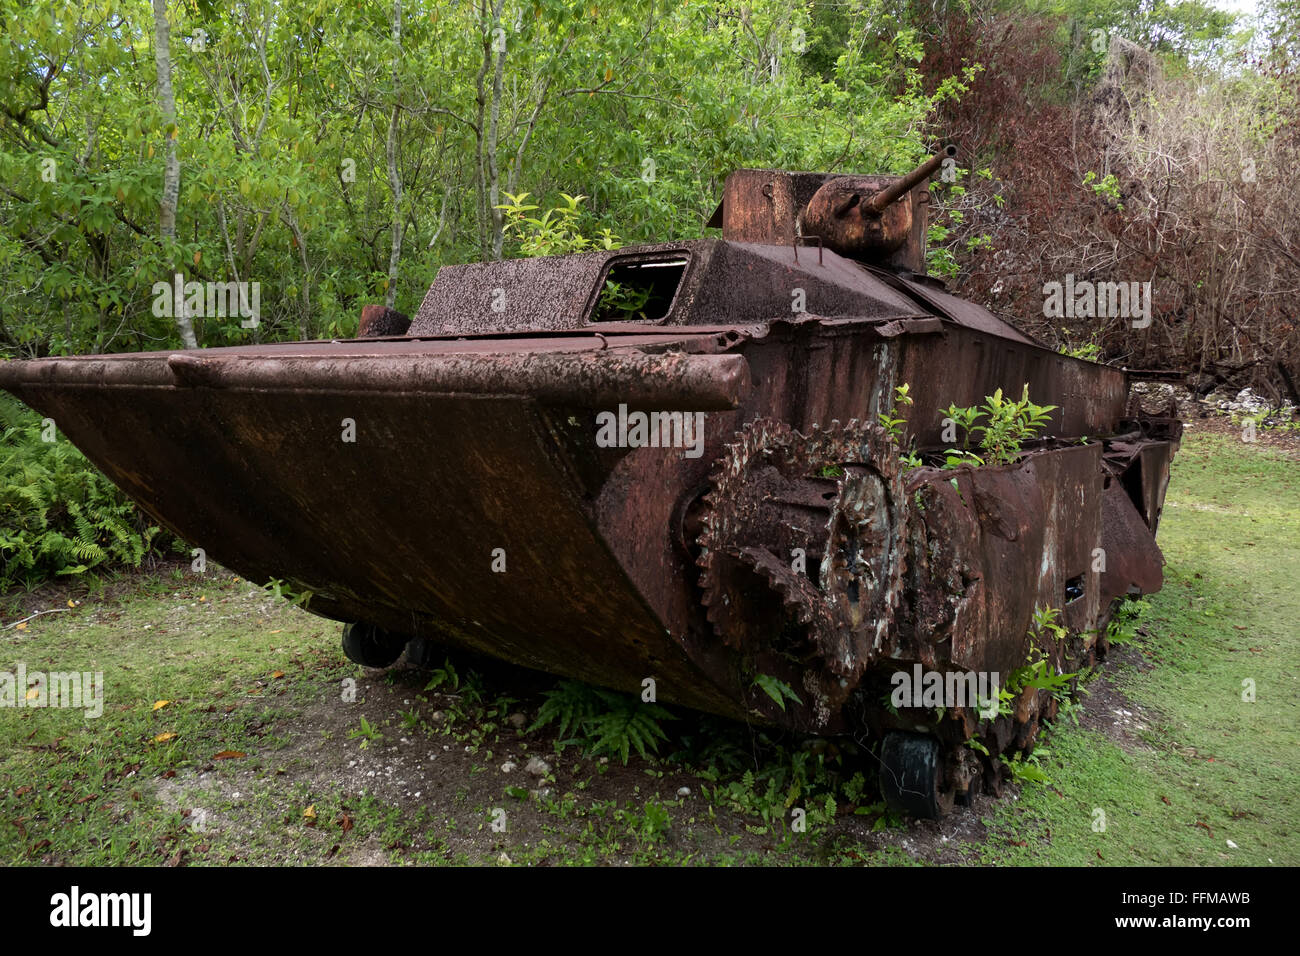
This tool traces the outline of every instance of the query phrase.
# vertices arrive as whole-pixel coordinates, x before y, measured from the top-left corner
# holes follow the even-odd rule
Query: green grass
[[[1300,684],[1296,665],[1300,658],[1300,589],[1300,462],[1220,436],[1189,436],[1176,461],[1159,537],[1167,560],[1164,589],[1152,598],[1144,635],[1135,645],[1152,668],[1116,668],[1118,686],[1152,718],[1141,745],[1129,753],[1097,731],[1069,727],[1056,731],[1051,742],[1052,787],[1026,787],[1018,804],[1000,806],[991,820],[994,836],[981,853],[987,861],[1067,864],[1295,865],[1300,862],[1300,793]],[[1256,701],[1243,702],[1243,680],[1254,680]],[[1105,832],[1093,831],[1095,809],[1105,811]]]
[[[83,711],[60,709],[6,709],[0,712],[0,858],[10,864],[44,857],[87,865],[158,864],[205,841],[183,837],[191,822],[157,793],[177,771],[211,765],[214,781],[263,766],[265,756],[283,745],[276,724],[296,710],[297,690],[340,669],[333,655],[313,656],[307,637],[324,631],[324,622],[290,613],[287,605],[259,596],[242,604],[253,613],[231,616],[218,599],[249,591],[251,586],[223,574],[206,579],[151,576],[133,582],[133,592],[120,602],[86,598],[79,607],[36,619],[25,629],[4,631],[0,669],[13,673],[21,660],[28,670],[103,672],[106,683],[102,717],[88,720]],[[214,862],[224,852],[245,857],[250,847],[211,847]],[[243,751],[245,758],[212,760],[223,751]],[[228,810],[217,802],[211,812]]]

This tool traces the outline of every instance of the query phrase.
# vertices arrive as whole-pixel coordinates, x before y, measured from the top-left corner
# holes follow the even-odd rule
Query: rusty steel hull
[[[441,268],[413,318],[377,305],[364,308],[358,340],[0,363],[0,385],[42,412],[153,518],[252,581],[277,579],[311,595],[308,610],[344,622],[344,650],[357,663],[387,666],[416,638],[465,648],[536,669],[633,692],[653,681],[656,697],[729,717],[821,734],[866,732],[879,741],[881,795],[902,810],[932,816],[983,786],[996,792],[1007,771],[999,756],[1029,749],[1060,697],[1026,671],[1057,676],[1083,669],[1106,650],[1106,623],[1117,598],[1160,588],[1162,558],[1154,537],[1182,424],[1134,405],[1123,371],[1061,355],[925,274],[929,179],[951,148],[901,178],[752,169],[732,173],[713,221],[725,237]],[[1025,389],[1037,405],[1054,406],[1043,434],[1001,465],[939,468],[955,439],[946,408],[979,406],[998,389],[1013,399]],[[910,672],[952,679],[986,674],[1007,697],[895,703],[890,689]]]
[[[1160,556],[1152,535],[1176,438],[1042,445],[1013,467],[900,472],[876,437],[840,447],[852,475],[869,474],[874,502],[890,514],[881,571],[890,587],[873,596],[838,597],[847,628],[819,624],[828,598],[812,584],[779,581],[789,557],[768,540],[723,542],[706,536],[719,460],[755,422],[773,422],[802,435],[852,422],[869,432],[898,384],[911,384],[913,433],[919,448],[941,448],[942,408],[978,404],[996,388],[1017,392],[1027,382],[1037,403],[1059,405],[1050,431],[1057,436],[1115,435],[1128,410],[1124,374],[965,325],[903,311],[896,318],[776,320],[746,325],[619,326],[569,332],[315,343],[0,364],[0,383],[49,418],[151,516],[251,581],[279,579],[312,593],[309,609],[340,621],[365,621],[397,634],[427,637],[541,670],[630,691],[653,677],[660,698],[720,714],[825,733],[889,723],[873,702],[883,676],[915,661],[935,669],[1010,671],[1024,661],[1034,606],[1061,607],[1074,634],[1096,629],[1116,595],[1158,588]],[[596,416],[619,407],[704,414],[699,457],[680,448],[600,446]],[[801,700],[782,709],[754,688],[758,673],[775,675],[799,691]],[[815,555],[824,550],[819,512],[794,503],[813,520],[786,522]],[[724,597],[763,610],[720,628],[715,607]],[[1097,547],[1115,555],[1104,574],[1091,572]],[[948,714],[950,736],[964,732],[971,715]],[[1083,596],[1065,601],[1066,583],[1081,578]],[[732,562],[710,577],[710,543],[720,563]],[[800,627],[808,628],[793,654],[787,642]]]

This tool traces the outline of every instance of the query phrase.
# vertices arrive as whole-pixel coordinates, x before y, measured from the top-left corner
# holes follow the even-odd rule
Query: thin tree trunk
[[[393,10],[392,35],[395,46],[392,75],[394,99],[387,136],[386,149],[387,168],[392,200],[392,225],[388,280],[385,303],[388,308],[394,308],[404,230],[404,219],[401,208],[402,198],[402,182],[397,164],[398,128],[401,92],[399,84],[398,64],[401,58],[401,0],[395,0]]]
[[[507,44],[503,41],[497,50],[492,89],[489,132],[487,142],[487,153],[489,205],[488,211],[491,225],[491,252],[493,260],[500,260],[502,256],[504,233],[504,219],[502,211],[496,207],[500,204],[500,177],[497,153],[504,64]],[[500,17],[504,0],[498,0],[493,15],[493,34],[494,46],[501,24]]]
[[[302,310],[300,322],[300,336],[303,341],[312,339],[310,294],[311,272],[305,242],[305,237],[287,200],[283,205],[284,220],[289,226],[299,253],[303,276],[302,293]]]
[[[487,227],[488,215],[485,181],[484,126],[486,99],[484,81],[491,63],[491,36],[490,31],[482,38],[483,59],[476,79],[476,121],[474,126],[475,138],[475,175],[476,221],[480,250],[480,261],[487,261],[489,248]],[[487,0],[478,0],[479,6],[475,9],[480,30],[488,11]]]
[[[170,248],[175,242],[180,173],[176,141],[177,137],[175,100],[172,85],[169,46],[170,39],[165,0],[153,0],[155,28],[155,55],[157,74],[159,103],[163,116],[166,141],[164,184],[160,207],[160,238],[165,249]],[[174,318],[183,344],[186,348],[197,348],[198,344],[190,317],[183,308]]]

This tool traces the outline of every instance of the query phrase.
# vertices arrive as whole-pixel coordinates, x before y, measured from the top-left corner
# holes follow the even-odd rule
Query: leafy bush
[[[620,247],[620,240],[606,227],[593,240],[582,233],[579,221],[583,213],[581,205],[586,196],[573,196],[561,193],[564,203],[543,211],[540,217],[527,215],[540,207],[525,202],[530,194],[525,192],[517,195],[505,193],[509,202],[495,207],[503,212],[505,223],[502,231],[517,241],[519,254],[525,257],[563,255],[596,249],[612,250]]]
[[[31,586],[53,575],[78,574],[107,562],[138,567],[147,555],[158,554],[175,539],[155,526],[69,442],[13,400],[0,395],[0,589],[18,585]]]

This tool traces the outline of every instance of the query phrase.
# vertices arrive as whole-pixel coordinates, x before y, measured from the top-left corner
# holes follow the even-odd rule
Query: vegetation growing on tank
[[[1029,633],[1031,641],[1027,663],[1011,672],[1000,694],[1000,708],[1004,701],[1010,714],[1011,701],[1026,689],[1047,690],[1060,700],[1068,696],[1070,685],[1077,674],[1060,672],[1051,664],[1045,651],[1039,641],[1047,634],[1050,641],[1061,642],[1069,635],[1067,629],[1058,623],[1059,609],[1049,607],[1043,608],[1035,607],[1033,626]]]
[[[629,321],[644,320],[648,318],[645,309],[653,294],[652,288],[645,286],[630,286],[608,279],[603,286],[592,316],[593,321]]]
[[[901,414],[903,408],[914,404],[910,391],[910,382],[894,388],[895,400],[889,411],[878,414],[878,422],[892,442],[901,447],[907,419]],[[906,470],[923,466],[924,462],[917,453],[914,438],[909,440],[907,447],[902,449],[899,460]]]
[[[1027,383],[1019,400],[1007,399],[1000,388],[986,398],[983,406],[960,407],[953,403],[943,411],[945,430],[950,425],[960,437],[960,447],[947,448],[936,463],[942,468],[1010,464],[1019,460],[1024,443],[1038,437],[1050,419],[1050,413],[1060,407],[1055,405],[1038,405],[1031,402]],[[910,382],[894,388],[894,402],[890,409],[879,414],[878,421],[888,437],[901,451],[899,460],[907,469],[920,467],[927,463],[917,452],[914,436],[903,448],[903,440],[908,422],[903,410],[914,403],[910,393]]]
[[[1030,398],[1027,383],[1019,400],[1006,399],[999,387],[980,407],[961,407],[951,404],[944,414],[961,433],[961,447],[946,449],[942,468],[952,468],[966,465],[1011,464],[1018,460],[1024,443],[1036,437],[1048,423],[1051,412],[1060,407],[1055,405],[1035,405]],[[984,455],[979,455],[970,449],[973,438]],[[983,424],[977,424],[983,418]]]
[[[900,445],[907,421],[900,413],[903,406],[912,406],[914,402],[909,393],[910,389],[910,383],[905,383],[894,388],[895,402],[887,412],[881,412],[878,416],[879,423],[890,439]]]
[[[1093,339],[1078,345],[1074,345],[1068,342],[1060,347],[1059,352],[1064,355],[1089,361],[1100,361],[1103,356],[1102,346],[1095,339],[1095,334]]]
[[[1061,671],[1052,664],[1042,644],[1045,637],[1049,642],[1059,642],[1068,638],[1068,629],[1059,623],[1059,609],[1048,607],[1036,607],[1034,612],[1027,663],[1011,672],[998,690],[997,718],[1014,718],[1016,701],[1026,689],[1047,691],[1056,699],[1063,712],[1069,714],[1071,689],[1078,675]],[[1046,747],[1038,746],[1029,754],[1018,752],[1011,756],[1000,754],[998,760],[1016,782],[1048,783],[1048,779],[1040,764],[1051,753]],[[976,735],[964,742],[967,748],[988,757],[992,756],[988,748]]]
[[[801,700],[795,691],[787,684],[771,675],[763,674],[758,674],[754,679],[752,686],[761,690],[777,704],[783,712],[786,708],[785,700],[790,700],[797,704],[802,704]]]

